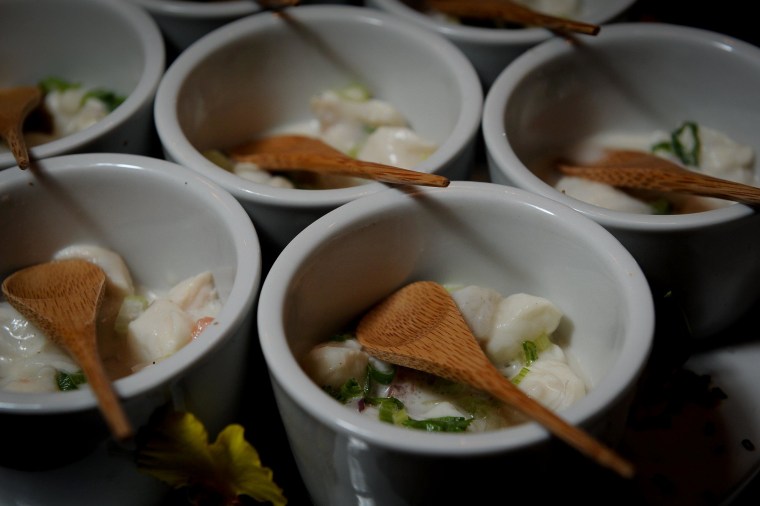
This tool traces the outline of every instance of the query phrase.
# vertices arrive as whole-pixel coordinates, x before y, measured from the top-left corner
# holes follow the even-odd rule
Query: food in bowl
[[[670,132],[660,130],[647,134],[606,132],[590,137],[560,157],[593,164],[607,150],[626,150],[647,151],[676,163],[686,169],[723,179],[751,185],[758,185],[754,172],[755,154],[753,148],[737,142],[719,130],[687,120]],[[552,162],[542,168],[539,161],[533,170],[562,193],[585,202],[612,210],[642,214],[682,214],[709,210],[735,204],[728,200],[667,192],[641,191],[624,191],[603,183],[569,175],[562,175],[551,167]]]
[[[354,336],[352,331],[336,335],[330,342],[319,344],[311,349],[302,362],[305,371],[316,383],[337,400],[361,414],[400,426],[435,432],[480,432],[508,427],[527,421],[525,416],[502,402],[472,388],[422,372],[389,364],[368,354]],[[491,362],[520,389],[552,410],[559,411],[569,406],[586,394],[587,384],[581,373],[576,371],[565,351],[550,339],[564,315],[552,302],[544,298],[524,293],[515,293],[505,297],[489,287],[470,285],[448,287],[463,317]]]
[[[356,159],[410,169],[429,157],[438,148],[435,143],[420,136],[411,128],[407,119],[398,109],[388,102],[375,98],[365,86],[355,84],[338,89],[327,89],[313,96],[310,101],[310,109],[315,118],[270,131],[267,135],[290,134],[304,135],[316,138],[347,155]],[[252,151],[247,143],[227,151],[211,150],[204,153],[207,158],[223,168],[246,179],[276,187],[310,189],[324,189],[345,187],[365,183],[364,179],[312,174],[292,174],[283,176],[264,170],[246,157]]]
[[[136,285],[122,257],[115,252],[98,246],[78,244],[64,248],[55,254],[53,260],[80,258],[93,262],[102,268],[106,275],[106,288],[97,319],[98,347],[108,375],[113,381],[157,363],[171,355],[198,336],[219,312],[221,305],[212,274],[207,271],[183,280],[167,291]],[[0,300],[0,389],[15,392],[52,392],[76,389],[86,380],[77,362],[62,348],[47,338],[44,333],[15,310],[10,303]]]
[[[127,98],[112,90],[96,87],[87,87],[79,83],[56,77],[48,77],[37,83],[43,93],[43,97],[38,107],[31,111],[24,124],[23,133],[27,146],[32,147],[56,140],[88,128],[104,118],[118,107]],[[7,146],[3,144],[0,148],[7,150]]]

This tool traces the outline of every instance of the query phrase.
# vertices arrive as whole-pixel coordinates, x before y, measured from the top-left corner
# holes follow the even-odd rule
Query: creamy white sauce
[[[311,98],[310,105],[314,118],[299,123],[287,125],[271,131],[265,135],[288,134],[299,134],[319,139],[336,149],[356,159],[411,169],[430,156],[437,148],[436,144],[418,135],[409,125],[403,114],[390,103],[377,99],[368,97],[366,93],[357,92],[353,89],[339,90],[326,90]],[[266,172],[253,163],[230,160],[228,164],[222,161],[227,168],[241,177],[259,183],[276,187],[291,188],[295,186],[291,179]],[[314,174],[309,186],[313,188],[335,188],[365,184],[367,179],[326,176]]]
[[[204,272],[183,281],[168,290],[135,285],[123,259],[113,251],[89,245],[76,245],[57,252],[53,259],[82,258],[97,264],[105,271],[107,279],[104,299],[98,314],[97,328],[99,350],[109,377],[113,380],[126,376],[143,368],[157,363],[176,352],[197,336],[205,325],[218,314],[221,304],[211,272]],[[25,392],[58,392],[56,377],[59,371],[75,373],[81,369],[67,352],[48,339],[45,334],[24,318],[6,300],[0,300],[0,390]]]
[[[548,299],[520,293],[504,297],[493,289],[477,286],[451,288],[452,295],[466,321],[489,358],[501,372],[529,395],[555,412],[564,409],[585,395],[588,387],[579,373],[575,371],[565,351],[549,339],[564,315]],[[506,427],[525,421],[524,416],[486,394],[427,374],[404,368],[397,368],[393,381],[388,386],[372,381],[370,397],[394,397],[402,402],[409,417],[415,420],[423,420],[441,417],[460,417],[472,420],[466,431],[477,432]],[[368,364],[372,363],[376,369],[389,370],[391,366],[369,356],[355,338],[320,344],[311,350],[301,363],[305,371],[315,383],[334,393],[352,379],[362,384],[366,377]],[[380,417],[380,409],[359,396],[346,403],[348,407],[374,418]],[[535,361],[527,363],[523,348],[524,340],[536,344],[538,355]]]
[[[651,203],[657,200],[666,199],[672,207],[671,212],[677,214],[705,211],[734,204],[734,202],[721,199],[672,193],[648,192],[627,192],[608,185],[578,177],[553,174],[546,178],[558,190],[576,199],[608,209],[639,214],[656,214],[656,209]],[[699,124],[699,164],[685,164],[675,156],[659,150],[656,154],[676,163],[687,169],[715,177],[758,187],[758,179],[754,172],[755,154],[751,147],[738,143],[721,132]],[[567,158],[581,162],[592,163],[601,157],[605,149],[625,149],[650,152],[653,145],[670,139],[670,132],[658,131],[648,134],[605,133],[593,137],[566,153]]]
[[[78,88],[70,88],[63,91],[52,90],[46,93],[44,97],[44,105],[52,120],[52,133],[30,131],[24,133],[25,144],[30,147],[46,143],[81,131],[93,125],[107,116],[110,112],[107,104],[101,100],[92,96],[84,98],[90,90],[78,86]],[[0,143],[0,149],[7,151],[7,146]]]

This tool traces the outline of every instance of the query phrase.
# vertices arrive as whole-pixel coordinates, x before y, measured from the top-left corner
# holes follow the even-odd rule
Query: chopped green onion
[[[361,102],[369,100],[372,96],[370,90],[365,86],[359,83],[354,83],[337,90],[336,91],[339,96],[345,99]]]
[[[434,418],[421,420],[415,420],[410,418],[403,422],[404,426],[428,431],[429,432],[461,432],[465,431],[473,419],[469,419],[462,417],[447,416],[447,417]]]
[[[81,88],[81,84],[67,81],[63,79],[56,77],[52,76],[46,78],[39,82],[39,86],[43,89],[44,93],[49,93],[55,91],[62,92],[71,89]]]
[[[690,166],[698,167],[700,162],[700,156],[701,142],[699,134],[699,127],[697,123],[690,121],[686,121],[671,133],[669,141],[662,141],[655,144],[651,147],[651,151],[656,154],[660,152],[667,154],[674,155],[683,164]]]
[[[378,407],[379,411],[379,419],[385,422],[395,424],[402,424],[408,417],[404,404],[398,399],[394,397],[374,397],[365,399],[365,403]]]
[[[78,389],[79,385],[88,383],[86,377],[82,371],[78,371],[73,373],[68,373],[64,371],[58,371],[56,375],[56,382],[60,391],[69,391]]]
[[[395,369],[392,365],[386,372],[377,368],[371,363],[368,366],[368,373],[370,379],[379,383],[383,385],[389,385],[392,381],[395,376]]]
[[[352,334],[348,332],[343,332],[345,333],[338,333],[334,334],[330,337],[330,341],[337,342],[344,342],[355,338],[356,337]]]
[[[675,155],[685,164],[692,166],[699,166],[699,160],[700,142],[698,125],[694,122],[687,121],[680,127],[674,131],[671,135]],[[691,144],[690,151],[684,141]]]
[[[89,91],[82,97],[81,104],[83,105],[87,100],[91,98],[99,100],[105,104],[109,112],[113,111],[126,100],[126,97],[117,94],[111,91],[100,89],[94,89]]]
[[[522,367],[518,374],[513,378],[512,379],[512,383],[516,385],[519,385],[520,383],[530,371],[528,367]]]
[[[538,359],[538,350],[535,342],[527,340],[522,343],[524,358],[525,365],[531,365],[534,361]]]
[[[324,389],[327,393],[340,402],[344,404],[357,397],[363,397],[364,393],[364,388],[355,378],[350,378],[337,390],[330,386],[325,386]]]
[[[672,204],[668,199],[664,198],[660,198],[650,203],[650,207],[652,208],[654,214],[659,215],[666,215],[672,213]]]

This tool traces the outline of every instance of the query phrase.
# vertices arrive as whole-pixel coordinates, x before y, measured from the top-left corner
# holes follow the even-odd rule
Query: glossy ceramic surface
[[[463,51],[474,65],[485,88],[488,89],[500,72],[515,58],[530,47],[550,39],[553,35],[549,30],[538,28],[512,29],[495,29],[444,22],[411,7],[402,0],[367,0],[365,5],[385,11],[447,38]],[[581,0],[579,4],[579,11],[575,19],[600,25],[615,21],[628,10],[635,0]]]
[[[213,434],[232,421],[238,407],[241,382],[261,273],[261,257],[256,233],[243,209],[226,191],[186,169],[165,161],[134,155],[112,154],[85,154],[50,158],[39,163],[39,172],[12,168],[0,172],[0,232],[6,237],[0,258],[0,273],[6,274],[28,265],[49,260],[55,252],[68,245],[87,243],[107,247],[121,254],[137,283],[167,288],[192,275],[208,270],[213,274],[223,305],[214,325],[209,326],[201,336],[155,366],[148,367],[113,383],[136,431],[143,426],[156,408],[166,405],[195,414]],[[0,424],[13,438],[6,439],[0,461],[0,503],[37,505],[62,504],[159,504],[164,488],[158,481],[138,473],[128,445],[121,449],[111,441],[91,391],[87,387],[67,393],[29,394],[0,391]],[[107,487],[92,486],[106,476]],[[116,493],[123,488],[130,494]]]
[[[554,472],[568,449],[551,442],[545,430],[533,423],[481,434],[428,433],[401,428],[359,415],[337,403],[308,378],[298,363],[311,347],[326,340],[389,293],[410,282],[423,279],[455,284],[477,284],[494,288],[504,294],[523,292],[543,296],[554,302],[567,315],[557,337],[578,360],[593,386],[589,394],[561,414],[570,422],[581,425],[604,440],[615,441],[622,430],[630,396],[651,348],[654,323],[652,300],[643,274],[629,253],[604,229],[567,207],[525,191],[488,183],[454,182],[446,189],[416,189],[404,192],[389,189],[352,202],[325,215],[301,232],[278,257],[263,284],[258,311],[259,340],[272,378],[277,402],[299,469],[315,504],[355,504],[365,501],[385,505],[431,503],[449,500],[479,501],[504,489],[498,480],[481,480],[496,468],[520,482],[522,490],[532,490]],[[441,487],[450,480],[478,480],[478,487]]]
[[[349,188],[324,190],[304,190],[276,188],[246,180],[214,165],[201,154],[206,149],[232,147],[271,130],[314,118],[309,108],[310,97],[324,90],[358,82],[365,84],[376,97],[394,104],[406,117],[416,132],[440,145],[439,149],[414,169],[438,173],[453,179],[465,179],[470,169],[479,127],[483,96],[474,70],[462,53],[446,40],[382,13],[354,6],[301,6],[288,12],[287,18],[267,13],[236,21],[204,37],[175,60],[162,81],[157,94],[155,112],[158,133],[167,157],[217,182],[236,197],[248,211],[263,242],[278,252],[302,229],[323,214],[349,201],[387,188],[381,183],[371,183]]]
[[[30,155],[37,159],[82,152],[117,152],[135,154],[151,153],[156,147],[153,120],[153,102],[158,85],[165,69],[164,43],[156,23],[140,8],[119,0],[74,0],[63,2],[56,0],[1,0],[0,5],[0,61],[11,62],[0,75],[0,87],[35,85],[45,78],[56,77],[91,88],[95,87],[110,90],[128,97],[122,104],[102,120],[80,132],[31,148]],[[10,152],[3,150],[0,154],[0,169],[17,165]]]
[[[632,252],[650,281],[655,297],[676,296],[695,337],[708,337],[720,332],[746,312],[760,298],[760,285],[754,282],[760,274],[760,216],[742,204],[705,212],[679,215],[640,215],[609,210],[568,197],[540,179],[529,167],[537,157],[549,155],[599,133],[614,130],[641,134],[660,130],[669,131],[686,120],[712,127],[759,153],[760,141],[755,134],[760,123],[756,97],[760,79],[760,49],[727,36],[696,29],[671,25],[639,23],[609,26],[596,38],[576,45],[557,39],[530,50],[505,69],[488,93],[482,121],[491,181],[520,187],[570,206],[606,227]]]

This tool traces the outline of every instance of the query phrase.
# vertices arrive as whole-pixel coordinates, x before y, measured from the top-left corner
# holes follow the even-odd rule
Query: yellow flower
[[[139,470],[155,477],[176,489],[187,488],[192,502],[199,504],[235,505],[240,503],[240,495],[247,495],[259,502],[269,502],[276,506],[288,504],[281,490],[274,482],[272,470],[262,466],[257,450],[245,440],[243,427],[236,424],[228,425],[218,436],[213,444],[208,444],[208,434],[203,424],[190,413],[169,411],[163,414],[139,434],[137,460]]]

